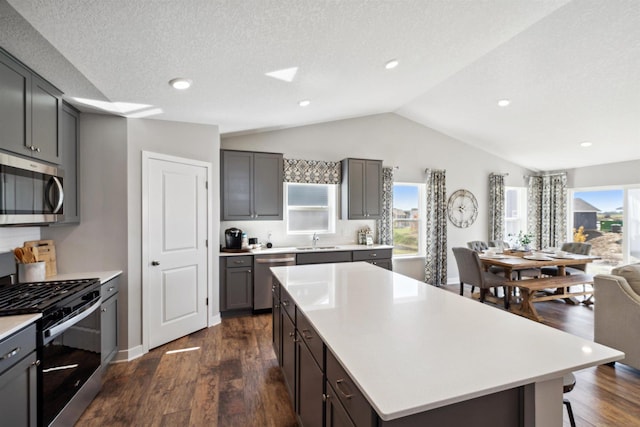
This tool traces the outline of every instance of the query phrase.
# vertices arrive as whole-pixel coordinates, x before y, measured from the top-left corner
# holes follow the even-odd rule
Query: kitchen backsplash
[[[25,241],[40,240],[41,235],[39,227],[8,227],[4,228],[0,228],[0,252],[12,251],[14,248],[23,246]]]
[[[233,227],[238,228],[247,233],[247,237],[257,237],[259,243],[267,243],[268,233],[271,233],[271,241],[274,247],[308,246],[312,244],[312,234],[298,235],[287,235],[285,221],[222,221],[220,228],[220,244],[224,245],[224,233],[226,229]],[[376,220],[337,220],[336,225],[336,233],[330,234],[319,234],[320,239],[317,245],[321,245],[357,244],[358,231],[367,225],[375,235]]]

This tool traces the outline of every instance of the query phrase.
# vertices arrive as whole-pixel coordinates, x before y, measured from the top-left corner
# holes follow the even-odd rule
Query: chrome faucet
[[[317,233],[318,232],[314,232],[312,239],[312,247],[315,248],[317,244],[318,239],[319,241],[319,237]]]

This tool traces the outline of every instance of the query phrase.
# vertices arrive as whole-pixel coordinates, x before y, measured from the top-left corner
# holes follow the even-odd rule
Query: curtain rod
[[[490,176],[509,176],[509,173],[490,173]]]
[[[446,172],[446,170],[444,169],[438,169],[426,168],[424,171],[424,173],[426,173],[430,171],[439,172]]]
[[[524,175],[523,178],[537,177],[556,176],[565,175],[568,173],[566,172],[556,172],[552,173],[545,173],[538,175]]]

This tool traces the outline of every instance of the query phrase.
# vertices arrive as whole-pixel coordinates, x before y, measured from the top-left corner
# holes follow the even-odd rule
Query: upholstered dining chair
[[[510,249],[510,245],[508,242],[500,240],[492,240],[488,242],[488,246],[491,248],[495,248],[499,250],[499,251],[503,251],[506,249]]]
[[[454,247],[452,250],[454,254],[458,268],[460,284],[460,295],[462,295],[465,283],[472,286],[472,293],[476,285],[480,290],[480,302],[484,303],[488,289],[504,287],[504,304],[505,308],[509,308],[509,302],[508,293],[506,289],[506,283],[508,279],[502,276],[489,272],[485,271],[480,260],[477,252],[471,249],[462,247]]]
[[[483,252],[483,251],[488,249],[489,247],[487,243],[483,241],[470,241],[468,242],[467,243],[467,247],[472,250],[476,252]]]
[[[567,242],[562,245],[561,250],[572,254],[589,255],[592,245],[588,243],[576,242]],[[586,262],[585,264],[575,265],[571,267],[565,267],[565,275],[575,274],[579,274],[586,271]],[[558,276],[558,266],[550,266],[548,267],[543,267],[541,270],[542,274],[550,276]]]

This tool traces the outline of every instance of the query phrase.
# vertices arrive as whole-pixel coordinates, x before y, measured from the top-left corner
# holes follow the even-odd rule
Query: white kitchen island
[[[418,425],[431,420],[427,415],[464,419],[463,411],[468,410],[472,417],[466,421],[452,421],[449,425],[484,425],[482,415],[506,410],[514,412],[518,422],[512,425],[547,427],[562,426],[562,378],[565,373],[622,359],[623,353],[501,310],[366,263],[341,263],[271,268],[282,288],[274,290],[274,314],[280,311],[275,292],[283,299],[283,316],[288,315],[294,323],[308,321],[326,347],[325,364],[316,359],[319,368],[328,367],[334,356],[377,415],[379,425]],[[327,374],[324,394],[345,394],[328,387],[331,379]],[[295,386],[288,384],[291,392],[302,390],[301,380],[296,377]],[[274,316],[274,330],[283,328]],[[297,411],[300,396],[293,400]],[[299,330],[295,333],[304,337],[305,332]],[[287,336],[280,341],[287,345]],[[505,404],[516,408],[504,408]]]

